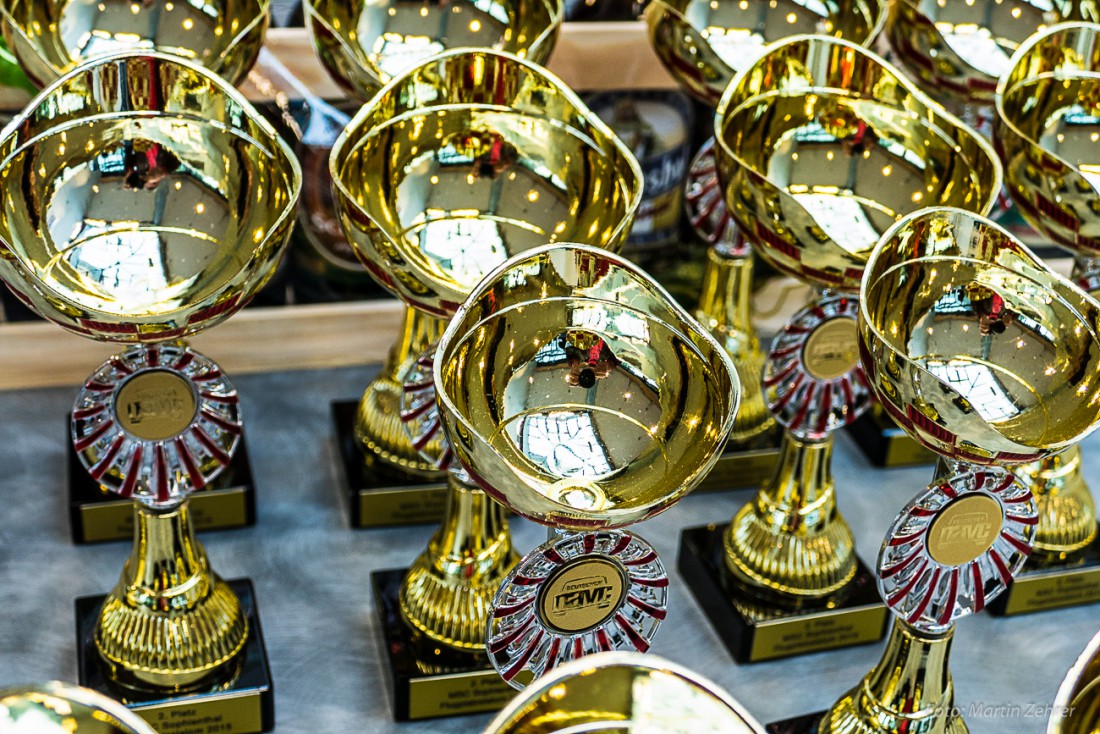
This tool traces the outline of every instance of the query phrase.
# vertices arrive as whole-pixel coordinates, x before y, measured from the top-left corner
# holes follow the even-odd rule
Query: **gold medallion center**
[[[584,556],[568,563],[555,571],[542,587],[538,603],[539,614],[545,625],[562,633],[578,633],[600,625],[618,610],[626,594],[626,573],[621,564],[606,556]]]
[[[927,546],[931,558],[942,565],[956,567],[975,560],[989,549],[999,534],[1002,526],[1003,516],[1000,506],[996,500],[984,494],[970,494],[957,499],[947,505],[933,522],[929,531]]]
[[[822,323],[809,334],[803,348],[803,362],[808,373],[817,380],[830,380],[839,378],[855,367],[859,358],[857,336],[857,324],[855,319],[844,317],[837,317]]]
[[[123,428],[138,439],[152,441],[166,440],[181,434],[193,421],[198,405],[194,389],[187,379],[170,370],[156,369],[138,373],[126,381],[118,391],[114,407],[117,419]]]

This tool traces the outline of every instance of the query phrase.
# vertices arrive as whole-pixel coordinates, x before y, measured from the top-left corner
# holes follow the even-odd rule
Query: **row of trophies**
[[[363,105],[333,143],[329,169],[339,223],[368,272],[407,305],[401,336],[356,408],[336,412],[353,448],[349,472],[445,483],[442,524],[409,569],[373,575],[398,720],[491,709],[528,687],[489,730],[550,731],[629,714],[676,732],[691,712],[721,731],[763,731],[732,699],[673,665],[599,653],[646,651],[665,616],[670,577],[655,549],[627,528],[672,507],[720,464],[735,473],[781,433],[772,476],[728,524],[684,531],[678,568],[737,661],[760,660],[880,640],[893,612],[886,651],[874,670],[828,711],[772,725],[770,732],[964,732],[947,664],[955,620],[1007,597],[1004,611],[1027,611],[1100,599],[1100,554],[1094,505],[1081,478],[1079,441],[1100,425],[1100,306],[1087,292],[1100,286],[1100,197],[1091,154],[1100,131],[1100,25],[1087,23],[1088,3],[926,3],[651,0],[645,13],[654,50],[683,87],[715,111],[714,136],[694,162],[686,196],[692,223],[712,245],[702,300],[693,318],[642,270],[617,255],[638,210],[643,180],[631,151],[559,80],[542,68],[561,27],[559,2],[307,1],[306,19],[323,65]],[[154,723],[186,704],[197,722],[217,711],[241,734],[273,728],[272,684],[251,584],[217,577],[195,537],[187,498],[246,468],[239,398],[227,375],[183,341],[239,311],[271,277],[289,237],[303,176],[291,148],[233,86],[253,67],[267,22],[266,2],[101,1],[97,3],[3,0],[0,15],[7,44],[41,92],[0,134],[0,277],[26,305],[67,330],[125,347],[90,375],[77,396],[69,426],[76,456],[95,488],[134,501],[134,549],[113,592],[77,601],[81,683],[126,701]],[[907,433],[941,458],[933,483],[897,514],[872,570],[858,560],[851,531],[836,509],[831,437],[875,403]],[[749,313],[753,254],[813,288],[814,299],[787,322],[765,356]],[[1074,280],[1063,278],[990,218],[1005,190],[1030,224],[1077,257]],[[1097,723],[1096,662],[1083,658],[1065,687],[1063,732],[1093,731]],[[549,540],[519,559],[508,534],[507,511],[549,527]],[[885,26],[894,55],[941,100],[868,48]],[[35,691],[32,704],[56,710],[52,692]]]

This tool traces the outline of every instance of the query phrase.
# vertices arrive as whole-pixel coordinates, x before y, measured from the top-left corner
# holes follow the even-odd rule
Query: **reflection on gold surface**
[[[1053,704],[1051,717],[1047,729],[1047,734],[1095,734],[1100,731],[1100,634],[1096,634],[1092,639],[1070,670],[1059,689]]]
[[[0,690],[0,733],[13,734],[157,734],[139,715],[130,711],[120,703],[89,689],[61,682],[50,682],[39,685]]]

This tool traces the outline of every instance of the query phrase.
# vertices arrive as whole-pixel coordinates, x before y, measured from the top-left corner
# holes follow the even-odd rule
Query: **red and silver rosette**
[[[717,170],[717,162],[714,151],[715,140],[710,136],[691,161],[685,185],[685,210],[694,231],[701,239],[711,245],[723,245],[729,257],[751,257],[751,248],[738,229],[727,208]]]
[[[441,471],[446,470],[453,460],[452,450],[441,422],[433,373],[436,346],[433,345],[415,360],[402,377],[402,392],[400,401],[401,419],[414,448],[423,457]]]

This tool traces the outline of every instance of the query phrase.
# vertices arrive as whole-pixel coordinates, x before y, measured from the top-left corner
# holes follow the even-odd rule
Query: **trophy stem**
[[[907,732],[911,734],[965,734],[968,729],[961,715],[954,707],[953,685],[948,665],[954,626],[937,635],[922,632],[895,617],[884,654],[878,663],[858,685],[839,699],[822,719],[818,730],[818,734],[861,734]]]
[[[194,536],[187,500],[172,509],[160,512],[135,502],[135,527],[132,553],[125,565],[118,584],[105,600],[95,628],[95,644],[107,668],[108,678],[123,689],[143,694],[186,693],[225,684],[237,675],[237,657],[248,637],[248,623],[237,596],[223,580],[211,571],[204,549]]]
[[[1081,450],[1076,444],[1061,452],[1032,463],[1012,467],[1013,474],[1034,493],[1039,515],[1030,562],[1039,564],[1066,560],[1088,547],[1097,537],[1096,507],[1082,474]]]
[[[406,307],[400,332],[380,372],[367,387],[359,403],[355,424],[355,434],[368,464],[382,469],[428,479],[439,477],[439,472],[434,463],[424,458],[412,444],[401,417],[402,376],[409,366],[442,336],[446,325],[442,320],[418,310]]]
[[[726,564],[735,577],[750,590],[767,599],[789,603],[823,600],[844,588],[855,576],[857,564],[851,530],[837,509],[831,462],[833,439],[831,435],[821,441],[804,441],[785,431],[781,445],[779,459],[771,479],[735,516],[724,538]]]
[[[767,436],[776,423],[766,405],[760,382],[765,358],[758,336],[751,320],[751,306],[753,263],[751,253],[746,256],[735,254],[729,247],[720,244],[709,249],[703,279],[701,295],[695,316],[713,335],[732,358],[742,385],[741,400],[728,443],[735,448],[755,448],[755,443]]]
[[[410,625],[434,641],[459,650],[478,651],[485,648],[485,630],[493,598],[508,572],[519,559],[513,548],[504,508],[470,482],[464,481],[459,471],[449,471],[448,476],[448,496],[442,525],[429,541],[428,547],[414,562],[403,581],[400,593],[400,606],[403,616]]]

